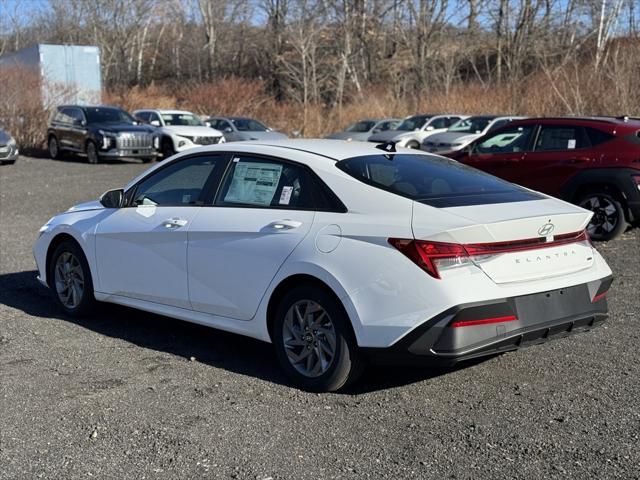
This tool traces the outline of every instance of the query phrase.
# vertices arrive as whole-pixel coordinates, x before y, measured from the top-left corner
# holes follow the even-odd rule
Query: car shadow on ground
[[[38,283],[35,270],[15,273],[0,274],[0,303],[35,317],[69,322],[103,335],[120,339],[145,348],[168,353],[187,359],[194,357],[200,362],[237,373],[284,385],[291,385],[281,371],[271,345],[254,339],[118,305],[100,303],[97,312],[90,317],[78,319],[67,317],[56,306],[50,292]],[[362,378],[353,386],[345,390],[344,394],[362,394],[420,382],[450,372],[455,369],[437,369],[371,366],[365,372]]]

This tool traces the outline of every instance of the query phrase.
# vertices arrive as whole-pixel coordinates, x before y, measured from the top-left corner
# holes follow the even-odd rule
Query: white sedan
[[[56,301],[67,315],[86,316],[97,300],[121,304],[273,342],[282,367],[295,383],[307,389],[325,391],[337,390],[356,378],[366,360],[449,364],[480,356],[495,354],[592,328],[605,320],[607,312],[606,294],[612,279],[610,269],[584,233],[592,212],[536,192],[524,189],[450,160],[413,150],[334,140],[291,140],[268,143],[234,143],[192,149],[154,166],[122,188],[106,192],[99,200],[79,205],[50,219],[42,228],[34,249],[40,281],[54,291]]]

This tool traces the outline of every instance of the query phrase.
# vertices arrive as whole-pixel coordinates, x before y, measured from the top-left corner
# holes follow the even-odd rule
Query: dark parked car
[[[103,158],[138,158],[145,162],[150,162],[156,158],[159,140],[153,127],[146,125],[141,125],[129,114],[120,108],[100,106],[59,106],[51,119],[47,135],[47,140],[50,157],[55,159],[60,157],[64,152],[71,152],[86,155],[89,162],[94,164]]]
[[[555,196],[579,205],[595,212],[587,229],[591,237],[596,240],[609,240],[623,233],[629,224],[637,224],[640,220],[640,123],[637,119],[605,117],[593,117],[575,118],[544,118],[519,120],[480,138],[462,151],[449,154],[454,158],[464,163],[523,186]]]

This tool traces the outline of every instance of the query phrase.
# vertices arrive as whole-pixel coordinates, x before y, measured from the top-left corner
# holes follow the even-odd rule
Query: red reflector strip
[[[592,302],[593,303],[595,303],[602,299],[607,295],[608,291],[608,290],[606,291],[601,293],[593,297]]]
[[[466,320],[456,321],[450,324],[451,327],[456,328],[470,326],[482,325],[496,323],[514,321],[518,318],[514,315],[510,315],[508,316],[496,317],[483,319],[471,320]]]

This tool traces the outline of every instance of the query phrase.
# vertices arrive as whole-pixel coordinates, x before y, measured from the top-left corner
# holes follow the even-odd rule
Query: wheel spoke
[[[331,366],[335,357],[337,339],[335,328],[326,310],[317,302],[310,300],[302,300],[292,305],[287,312],[282,325],[283,343],[287,357],[292,366],[302,375],[313,378],[324,374]]]

